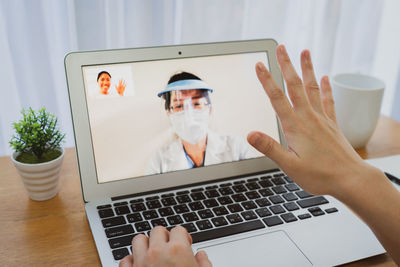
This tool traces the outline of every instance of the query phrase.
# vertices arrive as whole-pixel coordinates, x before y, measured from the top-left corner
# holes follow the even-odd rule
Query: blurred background
[[[310,49],[318,77],[345,72],[356,72],[373,75],[385,81],[386,85],[381,112],[385,115],[400,121],[400,20],[398,13],[400,9],[400,1],[393,0],[203,0],[9,0],[0,0],[0,156],[12,153],[8,143],[13,132],[11,124],[21,118],[20,112],[22,108],[32,107],[36,109],[43,107],[58,116],[61,129],[67,134],[65,146],[70,147],[74,145],[74,140],[64,66],[64,55],[74,51],[140,47],[267,38],[272,38],[286,45],[290,55],[299,71],[299,56],[302,49]]]

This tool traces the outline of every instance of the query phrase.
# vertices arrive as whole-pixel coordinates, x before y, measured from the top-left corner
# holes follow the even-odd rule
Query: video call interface
[[[262,62],[268,67],[268,58],[266,52],[249,53],[126,63],[82,67],[94,157],[98,183],[102,183],[125,179],[192,169],[256,158],[264,156],[247,143],[247,134],[254,130],[265,132],[279,142],[279,133],[275,113],[256,75],[255,66],[257,62]]]

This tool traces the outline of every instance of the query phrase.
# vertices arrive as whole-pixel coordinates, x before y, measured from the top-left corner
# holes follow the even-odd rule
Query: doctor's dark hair
[[[191,79],[196,80],[201,80],[199,77],[191,73],[187,72],[180,72],[171,76],[168,82],[168,84],[170,84],[177,81],[183,80],[187,80]],[[170,108],[171,96],[171,92],[167,92],[162,95],[162,98],[166,99],[165,100],[165,110],[167,110],[167,112]],[[209,94],[208,90],[201,90],[203,97],[205,97],[208,103],[211,104],[210,97],[209,99]]]
[[[106,74],[111,78],[110,72],[109,74],[107,71],[102,71],[98,74],[97,79],[97,83],[99,79],[102,74]]]

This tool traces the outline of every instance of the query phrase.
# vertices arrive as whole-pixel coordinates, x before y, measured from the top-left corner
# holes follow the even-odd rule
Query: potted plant
[[[12,124],[15,132],[8,144],[16,151],[12,154],[11,158],[17,170],[21,177],[29,196],[33,200],[40,201],[47,200],[54,197],[58,193],[59,187],[59,176],[64,154],[64,150],[60,145],[65,138],[65,134],[61,133],[57,124],[58,120],[55,116],[49,113],[43,108],[35,112],[31,107],[27,111],[23,109],[21,113],[23,117],[19,122]]]

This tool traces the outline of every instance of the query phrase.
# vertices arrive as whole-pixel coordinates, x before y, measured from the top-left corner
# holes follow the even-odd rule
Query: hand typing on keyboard
[[[256,65],[257,75],[265,90],[280,120],[288,146],[287,150],[272,138],[261,132],[251,132],[248,136],[249,143],[279,165],[281,169],[303,188],[312,194],[319,195],[329,194],[344,202],[364,220],[372,229],[388,252],[396,262],[400,264],[400,215],[400,194],[389,182],[381,171],[365,163],[354,150],[340,131],[336,121],[335,111],[331,88],[327,75],[321,79],[321,89],[316,81],[309,51],[302,51],[301,58],[302,80],[297,74],[291,62],[284,46],[277,46],[277,57],[286,85],[291,103],[276,83],[269,72],[261,62]]]
[[[207,267],[212,266],[205,252],[201,251],[194,255],[191,248],[192,240],[186,229],[180,226],[175,227],[169,232],[164,227],[158,226],[153,228],[149,238],[144,235],[137,235],[132,241],[132,255],[130,255],[121,260],[119,265],[120,267],[137,266],[143,267],[146,266],[160,266],[164,267],[171,266],[175,267],[186,266],[190,266]]]

